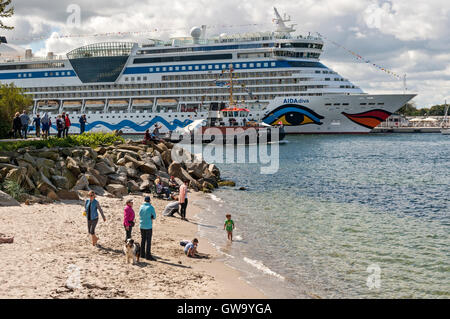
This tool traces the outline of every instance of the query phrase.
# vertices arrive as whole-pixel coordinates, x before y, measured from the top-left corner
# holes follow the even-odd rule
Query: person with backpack
[[[22,123],[20,117],[20,113],[18,112],[17,111],[13,120],[13,124],[14,138],[22,138],[21,129],[22,131]]]
[[[84,133],[85,131],[85,126],[87,121],[86,116],[87,115],[83,115],[79,118],[80,128],[80,135]]]
[[[65,125],[64,121],[62,117],[62,115],[58,115],[56,122],[57,129],[58,133],[57,132],[57,137],[60,138],[62,137]]]

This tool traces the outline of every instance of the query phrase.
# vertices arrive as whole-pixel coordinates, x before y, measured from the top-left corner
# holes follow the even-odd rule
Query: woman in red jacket
[[[71,122],[69,118],[68,114],[63,114],[65,123],[65,125],[63,133],[63,137],[67,137],[68,135],[69,129],[71,125]]]

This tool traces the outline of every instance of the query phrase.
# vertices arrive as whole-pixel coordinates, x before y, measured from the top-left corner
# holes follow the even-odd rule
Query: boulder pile
[[[215,165],[207,163],[203,160],[181,148],[167,142],[144,144],[129,140],[123,144],[117,144],[112,146],[93,148],[86,147],[39,149],[23,148],[13,152],[0,152],[0,183],[10,179],[21,185],[28,192],[27,201],[42,203],[61,200],[77,200],[91,190],[102,196],[121,197],[130,193],[153,193],[155,188],[154,181],[158,176],[164,185],[168,187],[170,176],[174,176],[176,181],[180,186],[184,180],[190,180],[190,187],[195,191],[210,192],[219,186],[220,178],[220,171]]]

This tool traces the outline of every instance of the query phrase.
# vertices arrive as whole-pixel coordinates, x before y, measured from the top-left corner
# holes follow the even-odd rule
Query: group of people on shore
[[[156,218],[156,214],[155,209],[152,205],[150,196],[146,196],[144,199],[144,203],[140,206],[139,212],[141,241],[140,250],[140,257],[149,260],[154,260],[151,254],[151,246],[153,222]],[[97,199],[94,191],[89,191],[89,197],[84,204],[84,214],[87,219],[88,232],[91,237],[92,245],[96,246],[99,239],[96,235],[95,231],[99,218],[99,212],[104,222],[106,219],[103,209]],[[128,199],[125,206],[123,224],[125,232],[125,241],[132,238],[132,232],[135,225],[136,214],[133,208],[134,203],[133,199]],[[177,208],[181,207],[181,212],[178,212],[183,220],[187,221],[186,216],[186,210],[188,203],[188,190],[189,182],[187,179],[183,185],[179,187],[179,196],[173,195],[170,197],[176,200]]]
[[[50,134],[50,129],[52,125],[51,119],[47,111],[42,117],[38,113],[32,120],[25,109],[21,114],[18,112],[14,115],[12,129],[10,134],[10,138],[22,138],[27,139],[30,128],[30,123],[34,128],[36,137],[41,137],[41,131],[43,138],[48,138]],[[68,137],[70,128],[72,124],[69,115],[64,112],[56,117],[56,121],[57,137],[60,138]],[[87,121],[86,115],[82,115],[79,117],[80,129],[80,134],[84,134]]]

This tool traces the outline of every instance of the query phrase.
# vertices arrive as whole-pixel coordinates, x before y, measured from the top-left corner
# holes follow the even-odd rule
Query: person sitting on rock
[[[176,181],[174,176],[171,176],[169,180],[169,187],[172,191],[179,192],[179,189],[180,187]]]
[[[163,185],[159,177],[155,180],[156,191],[157,195],[165,195],[166,199],[169,199],[170,197],[171,192],[169,188],[164,186]]]
[[[143,144],[146,144],[152,140],[151,136],[149,132],[149,130],[148,128],[145,132],[143,142]]]

